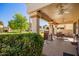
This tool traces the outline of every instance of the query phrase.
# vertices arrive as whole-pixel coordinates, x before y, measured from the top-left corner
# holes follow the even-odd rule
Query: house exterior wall
[[[61,24],[56,27],[58,28],[64,28],[62,29],[57,29],[57,33],[60,32],[66,35],[67,36],[73,36],[73,24]]]

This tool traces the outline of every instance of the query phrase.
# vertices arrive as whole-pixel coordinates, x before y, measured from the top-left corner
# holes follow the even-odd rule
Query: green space
[[[44,42],[42,37],[38,34],[34,33],[16,33],[12,34],[10,33],[8,34],[1,34],[0,37],[0,55],[2,56],[6,56],[4,55],[9,56],[37,56],[42,55],[43,42]]]
[[[0,30],[0,56],[38,56],[42,55],[43,41],[44,43],[43,37],[39,34],[34,33],[30,32],[29,27],[29,23],[28,23],[26,18],[20,14],[16,14],[12,17],[14,18],[8,22],[8,29],[3,27],[3,23],[1,21],[0,23],[0,27],[1,25]]]

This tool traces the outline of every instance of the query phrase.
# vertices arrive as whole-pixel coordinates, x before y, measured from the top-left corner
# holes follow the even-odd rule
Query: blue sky
[[[29,18],[27,11],[27,5],[23,3],[0,3],[0,22],[1,20],[4,24],[4,26],[7,26],[8,24],[8,20],[9,22],[16,13],[21,13],[24,17],[25,15],[28,20]],[[41,27],[43,25],[45,25],[48,23],[46,21],[41,20],[40,23]]]

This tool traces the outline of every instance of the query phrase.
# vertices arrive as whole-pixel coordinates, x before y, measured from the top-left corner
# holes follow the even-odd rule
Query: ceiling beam
[[[72,23],[77,22],[77,20],[67,20],[69,21],[65,21],[58,23],[61,24],[74,24]]]
[[[38,11],[38,15],[42,18],[49,22],[50,23],[51,22],[53,24],[73,24],[74,22],[74,20],[67,21],[61,22],[59,23],[52,19],[45,13],[41,11]]]
[[[59,24],[57,23],[52,19],[45,13],[39,10],[38,13],[39,16],[49,22],[52,22],[52,24]]]

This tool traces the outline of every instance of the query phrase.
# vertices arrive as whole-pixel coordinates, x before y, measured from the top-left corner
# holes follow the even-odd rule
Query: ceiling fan
[[[70,13],[71,5],[71,4],[64,3],[60,3],[56,5],[58,6],[57,7],[58,15],[62,15]]]

